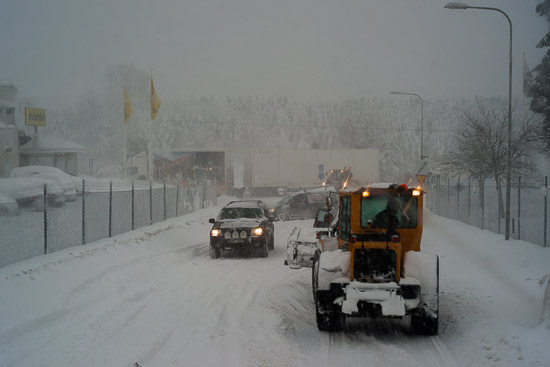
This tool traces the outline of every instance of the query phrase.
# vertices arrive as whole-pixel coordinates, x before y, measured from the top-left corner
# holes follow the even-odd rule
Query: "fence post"
[[[85,181],[83,178],[82,183],[82,244],[83,246],[86,242],[85,220]]]
[[[47,210],[47,184],[44,184],[44,194],[43,199],[44,207],[43,211],[44,223],[44,254],[47,254],[48,246],[48,231]]]
[[[113,236],[112,235],[112,181],[110,181],[109,200],[109,237]]]
[[[447,191],[447,218],[450,218],[450,180],[448,177],[447,182],[448,180]]]
[[[163,188],[163,206],[164,222],[166,219],[166,177],[164,177]]]
[[[485,178],[484,178],[480,181],[479,188],[481,191],[481,229],[485,229]]]
[[[548,180],[548,176],[545,176],[545,186],[544,205],[544,247],[546,247],[547,241],[547,200]]]
[[[175,215],[177,218],[178,214],[179,198],[179,185],[177,180],[176,182],[176,204]]]
[[[150,225],[152,225],[153,221],[152,216],[153,218],[153,214],[152,201],[153,201],[152,198],[153,194],[152,193],[152,180],[150,180],[150,201],[149,199],[150,207]]]
[[[500,194],[502,185],[501,187],[501,185],[500,176],[498,180],[496,180],[496,181],[498,197],[497,200],[498,204],[497,206],[498,210],[497,219],[498,220],[497,233],[500,234],[501,230],[501,211],[502,207],[501,202],[501,196]]]
[[[518,233],[517,231],[518,241],[521,237],[520,233],[521,212],[521,175],[519,175],[518,178],[518,217],[517,221],[518,225]]]
[[[132,200],[131,209],[131,227],[133,231],[135,228],[135,189],[134,180],[132,180],[132,188],[131,196]]]
[[[468,183],[468,224],[471,225],[471,176],[469,176]]]
[[[435,213],[438,215],[440,215],[440,177],[438,174],[435,182],[436,188],[436,196]]]
[[[457,220],[460,221],[460,198],[459,200],[460,192],[460,175],[457,180]]]

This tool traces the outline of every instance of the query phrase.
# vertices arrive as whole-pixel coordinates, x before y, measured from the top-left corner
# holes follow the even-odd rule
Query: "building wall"
[[[0,127],[0,177],[7,177],[11,169],[19,166],[19,146],[17,128],[9,126],[11,127]]]

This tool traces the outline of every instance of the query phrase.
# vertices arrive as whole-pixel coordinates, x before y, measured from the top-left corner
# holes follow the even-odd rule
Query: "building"
[[[76,143],[55,137],[40,135],[36,135],[20,147],[20,165],[25,166],[36,165],[56,167],[71,175],[77,175],[78,171],[78,165],[77,154],[86,151],[85,147]]]
[[[14,167],[33,165],[53,166],[75,176],[78,172],[78,163],[77,159],[78,153],[83,152],[86,148],[78,144],[59,138],[39,134],[36,125],[34,134],[26,135],[21,125],[26,121],[23,116],[18,122],[16,117],[17,105],[17,95],[18,91],[14,84],[9,82],[0,82],[0,177],[7,177]],[[20,125],[18,130],[17,123]]]
[[[15,115],[16,107],[15,100],[17,93],[17,89],[11,82],[0,82],[0,177],[7,177],[12,168],[19,166],[19,145],[18,132],[15,123]]]

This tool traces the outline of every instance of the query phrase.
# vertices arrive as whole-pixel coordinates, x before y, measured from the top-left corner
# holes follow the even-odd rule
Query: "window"
[[[389,202],[392,201],[397,204],[395,214],[397,218],[398,222],[397,228],[415,228],[417,225],[417,197],[401,197],[389,195],[379,195],[377,196],[371,196],[362,198],[361,207],[361,225],[364,227],[368,227],[369,221],[376,222],[377,216],[381,213],[385,212]]]
[[[340,230],[340,235],[339,233],[340,238],[346,241],[349,239],[350,232],[351,228],[351,197],[347,196],[343,196],[340,205],[340,226],[339,224]]]

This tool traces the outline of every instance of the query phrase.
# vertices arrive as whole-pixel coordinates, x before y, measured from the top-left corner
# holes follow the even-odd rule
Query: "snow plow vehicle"
[[[344,169],[331,169],[328,173],[326,179],[323,183],[323,186],[330,186],[335,187],[338,191],[345,187],[351,182],[349,182],[352,177],[351,166],[350,168],[344,167]]]
[[[439,282],[439,261],[437,256],[420,252],[423,223],[423,190],[395,184],[375,184],[364,187],[356,186],[340,190],[337,237],[321,239],[321,250],[313,259],[312,286],[316,309],[317,327],[322,331],[335,331],[343,328],[347,317],[399,318],[410,316],[411,328],[418,334],[435,335],[438,331]],[[337,246],[324,246],[322,241],[337,241]]]
[[[287,240],[286,258],[283,264],[293,269],[299,269],[303,267],[312,267],[314,259],[320,251],[324,251],[323,245],[328,245],[329,241],[328,237],[334,237],[334,230],[336,226],[337,210],[337,205],[334,204],[338,197],[336,192],[332,192],[326,201],[326,208],[318,208],[312,228],[294,227]],[[335,247],[335,240],[332,245]]]

